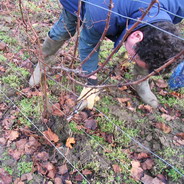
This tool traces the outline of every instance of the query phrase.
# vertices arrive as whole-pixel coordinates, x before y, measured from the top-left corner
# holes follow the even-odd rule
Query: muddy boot
[[[153,107],[153,108],[157,108],[158,106],[158,101],[156,97],[152,92],[149,85],[148,80],[148,79],[138,84],[134,85],[133,86],[136,91],[141,98],[143,102]],[[148,74],[148,71],[147,70],[142,68],[137,65],[135,65],[134,68],[133,72],[134,76],[134,80],[137,80],[142,78]]]
[[[54,55],[64,43],[66,41],[57,41],[53,40],[48,36],[47,36],[43,44],[42,50],[44,58],[44,60],[45,64],[49,64],[50,63],[49,60],[49,56]],[[43,64],[39,62],[36,67],[29,81],[30,88],[31,87],[33,87],[39,84],[41,80],[42,75],[44,72],[43,68]]]

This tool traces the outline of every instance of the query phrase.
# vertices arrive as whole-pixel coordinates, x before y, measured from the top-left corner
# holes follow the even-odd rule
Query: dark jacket
[[[113,0],[114,6],[112,10],[114,12],[111,16],[110,26],[106,36],[116,43],[114,44],[117,45],[124,35],[126,31],[126,29],[131,27],[142,14],[141,9],[144,10],[147,8],[151,0]],[[169,21],[175,24],[180,22],[184,16],[184,0],[159,0],[160,4],[160,9],[158,14],[158,8],[156,5],[152,7],[149,13],[144,19],[144,22],[140,24],[137,28],[147,25],[144,23],[151,23],[161,21]],[[91,19],[94,23],[94,29],[101,34],[104,30],[105,25],[105,21],[107,17],[109,2],[109,0],[82,0],[83,8],[83,15],[87,11],[91,14]],[[78,0],[60,0],[61,3],[66,10],[75,15],[77,11],[78,7]],[[127,26],[127,19],[128,20],[128,28]],[[178,15],[179,17],[175,16]]]

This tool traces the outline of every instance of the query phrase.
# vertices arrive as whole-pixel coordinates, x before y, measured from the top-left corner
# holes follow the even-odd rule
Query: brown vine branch
[[[19,0],[19,8],[21,13],[23,24],[25,25],[26,33],[28,30],[27,25],[25,21],[24,16],[22,9],[22,2],[23,1]]]
[[[140,83],[140,82],[144,81],[154,75],[158,73],[162,70],[166,68],[166,67],[170,65],[179,59],[183,56],[184,56],[184,50],[183,50],[175,56],[171,58],[163,65],[152,72],[144,77],[138,80],[129,82],[127,83],[122,83],[109,85],[105,85],[91,86],[89,87],[96,88],[100,88],[115,87],[119,88],[120,87],[124,86],[128,86]],[[83,84],[79,82],[72,78],[69,78],[72,80],[78,84],[79,84],[85,87],[88,87],[88,85]]]
[[[44,110],[43,115],[42,113],[43,118],[48,118],[49,112],[50,112],[49,107],[49,102],[47,93],[46,80],[46,67],[44,63],[44,58],[42,52],[40,40],[38,35],[35,30],[32,26],[31,22],[28,15],[27,15],[26,19],[27,17],[27,23],[25,22],[23,13],[21,3],[22,3],[21,0],[19,0],[19,5],[22,18],[23,23],[26,25],[26,29],[29,25],[29,27],[32,31],[35,37],[35,42],[37,42],[38,48],[38,62],[42,63],[44,72],[44,74],[42,82],[43,86],[42,84],[43,95],[44,94],[43,100],[44,102]]]

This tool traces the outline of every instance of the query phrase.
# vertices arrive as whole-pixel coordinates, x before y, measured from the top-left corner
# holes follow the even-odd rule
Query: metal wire
[[[164,163],[172,168],[179,174],[183,177],[184,177],[184,173],[183,175],[179,170],[162,158],[156,154],[148,148],[132,137],[127,133],[124,131],[117,125],[111,121],[109,117],[100,111],[96,108],[95,108],[99,113],[103,114],[107,121],[111,122],[115,127],[129,138],[140,147],[146,150]],[[5,94],[0,90],[0,91],[11,103],[17,107],[17,108],[22,114],[37,130],[39,132],[44,136],[47,140],[57,151],[76,171],[80,174],[87,183],[90,183],[82,173],[76,168],[75,167],[55,145],[46,137],[32,121],[25,115],[11,99]],[[175,37],[179,39],[184,40],[184,38],[181,37],[173,34],[158,27],[148,23],[144,21],[142,21],[129,17],[125,16],[113,11],[111,11],[113,13],[122,17],[128,19],[140,22],[155,28],[166,33]],[[48,74],[47,77],[54,81],[66,90],[73,94],[73,95],[77,96],[76,94],[64,86],[59,83],[51,77]],[[110,12],[110,10],[95,4],[89,2],[84,0],[81,0],[81,1],[92,5],[105,10]],[[184,18],[184,17],[174,14],[171,12],[162,8],[161,9],[171,14],[180,18]],[[147,4],[149,4],[145,2],[140,0],[132,0],[134,1],[141,2]],[[92,137],[100,146],[100,147],[105,148],[99,143]],[[91,136],[84,131],[84,132],[86,135],[91,137]],[[23,93],[20,91],[19,91],[19,92]]]
[[[177,169],[165,160],[163,159],[159,156],[153,152],[148,148],[132,137],[127,133],[123,130],[117,125],[111,121],[108,117],[109,116],[107,116],[103,113],[97,109],[95,108],[97,111],[103,114],[105,118],[115,126],[124,134],[134,142],[140,146],[142,148],[146,150],[153,155],[159,159],[167,165],[171,167],[178,173],[183,177],[184,177],[184,174],[183,174]]]
[[[146,147],[138,141],[132,137],[127,133],[123,130],[117,125],[110,120],[110,118],[102,112],[96,108],[95,107],[96,111],[97,111],[102,114],[103,114],[103,115],[106,119],[107,120],[115,126],[119,130],[134,142],[142,148],[146,150],[157,158],[159,159],[167,165],[174,169],[175,171],[183,177],[184,177],[184,174],[183,174],[176,168],[165,160],[153,152],[148,148]],[[66,88],[64,89],[70,92],[72,91],[70,90],[63,85],[62,85],[56,81],[51,77],[50,76],[48,77],[58,83],[61,87]],[[77,95],[76,95],[73,91],[72,94],[74,94],[75,96],[79,96]],[[32,121],[31,124],[33,124]],[[40,129],[39,132],[41,132]],[[29,121],[31,121],[30,119]],[[34,126],[36,126],[35,124]]]
[[[6,98],[8,100],[19,110],[19,113],[20,111],[22,115],[36,128],[38,132],[42,134],[45,138],[57,151],[73,168],[77,171],[88,184],[90,184],[90,183],[82,173],[73,165],[70,161],[59,149],[59,148],[56,147],[45,134],[43,134],[41,130],[26,116],[20,109],[7,95],[3,93],[4,92],[0,90],[0,91]]]

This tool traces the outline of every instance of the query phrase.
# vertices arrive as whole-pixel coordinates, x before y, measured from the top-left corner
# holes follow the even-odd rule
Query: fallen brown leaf
[[[68,180],[65,180],[65,183],[68,184],[72,184],[72,182]]]
[[[121,91],[123,91],[127,89],[127,86],[124,86],[117,88]]]
[[[128,100],[127,105],[127,109],[128,109],[133,112],[136,112],[136,109],[133,107],[132,106],[130,102]]]
[[[78,173],[75,177],[75,181],[82,181],[83,179],[83,177],[79,174]]]
[[[75,105],[75,101],[72,99],[68,98],[65,102],[67,106],[72,107],[76,106]]]
[[[146,105],[142,104],[138,106],[138,109],[145,110],[148,112],[151,112],[149,113],[153,112],[153,109],[150,105]]]
[[[106,141],[111,144],[114,143],[114,135],[111,133],[106,134],[108,133],[104,134],[106,135]]]
[[[25,149],[25,145],[27,142],[27,140],[25,139],[20,139],[20,140],[16,142],[16,148],[19,150],[24,151]]]
[[[60,106],[60,104],[58,103],[54,104],[52,106],[52,114],[58,116],[64,116],[64,114],[61,109]]]
[[[130,98],[117,98],[118,102],[121,104],[127,102],[131,100]]]
[[[176,136],[182,139],[184,139],[184,133],[183,132],[181,133],[177,133]]]
[[[0,168],[0,182],[2,182],[2,184],[11,184],[12,182],[12,176],[9,175],[7,171],[6,171],[2,168]]]
[[[88,169],[84,169],[82,172],[82,174],[87,175],[89,175],[93,173],[89,170]]]
[[[141,179],[141,181],[145,184],[153,184],[152,181],[153,181],[153,177],[150,176],[146,174],[144,174],[144,175]]]
[[[27,174],[23,174],[21,177],[21,179],[22,181],[27,180],[28,182],[32,180],[33,178],[33,177],[32,173],[25,173]]]
[[[6,44],[5,43],[1,41],[0,44],[0,51],[1,51],[5,50],[6,46]]]
[[[72,146],[72,144],[75,144],[75,139],[73,137],[69,137],[66,142],[66,147],[70,148],[70,149],[74,148]]]
[[[165,80],[159,79],[156,81],[156,85],[161,88],[166,88],[168,86],[167,82],[163,81]]]
[[[60,177],[56,177],[55,179],[54,177],[54,184],[62,184],[63,183],[61,178]]]
[[[0,66],[0,70],[1,72],[5,72],[6,71],[4,67],[2,66]]]
[[[156,177],[152,180],[152,184],[165,184],[165,183],[161,181],[161,180]]]
[[[67,173],[68,171],[67,165],[65,164],[63,165],[59,167],[58,166],[59,172],[59,174],[63,175]]]
[[[5,145],[6,143],[6,139],[3,137],[1,137],[0,140],[0,144]]]
[[[50,128],[48,128],[48,130],[43,132],[46,137],[51,141],[55,142],[56,144],[59,140],[59,137],[54,133],[52,132]]]
[[[47,169],[48,173],[47,174],[48,177],[53,179],[54,178],[56,174],[56,170],[54,165],[52,163],[48,162],[44,163],[43,162],[42,166]]]
[[[5,103],[1,103],[0,106],[0,111],[3,111],[7,109],[7,105]]]
[[[154,163],[152,159],[146,159],[142,164],[141,162],[141,166],[143,170],[148,170],[152,169],[152,168],[154,165]]]
[[[94,119],[90,118],[90,119],[85,120],[84,126],[89,129],[94,130],[97,128],[97,121]]]
[[[115,164],[113,165],[112,166],[115,173],[120,173],[121,171],[121,169],[119,165]]]
[[[170,133],[171,131],[171,130],[170,126],[167,125],[163,123],[155,123],[154,126],[159,129],[163,131],[165,133]]]
[[[132,166],[132,167],[130,171],[132,177],[136,180],[140,180],[143,175],[143,170],[140,166],[140,162],[138,161],[133,161],[131,162]]]
[[[25,145],[25,153],[28,154],[33,154],[38,148],[41,144],[36,140],[38,139],[35,139],[35,138],[31,136],[30,138],[29,136],[29,139],[27,143]]]
[[[34,159],[36,159],[38,161],[43,161],[41,162],[46,161],[49,159],[49,154],[47,152],[43,151],[41,152],[40,152],[36,154],[34,154]]]
[[[146,153],[143,152],[139,153],[138,152],[137,159],[144,159],[149,157],[150,156]]]
[[[10,154],[15,160],[19,160],[22,155],[24,155],[24,152],[17,149],[13,150],[14,149],[9,149],[8,154],[9,152],[9,156]]]
[[[166,182],[162,182],[162,180],[160,180],[160,179],[156,177],[154,178],[146,174],[143,174],[145,175],[141,178],[141,182],[145,184],[166,184]]]
[[[170,93],[171,95],[180,99],[183,99],[184,98],[184,94],[179,93],[175,91],[174,91]]]
[[[175,136],[174,135],[173,142],[176,146],[184,146],[184,139],[179,138],[181,137]]]
[[[161,174],[158,174],[157,177],[158,179],[162,181],[162,182],[166,184],[167,182],[167,180],[165,176]]]
[[[175,117],[173,117],[167,114],[163,114],[160,116],[166,120],[166,121],[170,121],[175,119]]]
[[[9,130],[8,129],[7,134],[6,136],[8,140],[12,141],[18,138],[19,136],[19,132],[15,130]]]
[[[159,107],[159,110],[164,113],[168,114],[168,112],[165,108],[161,107]]]

